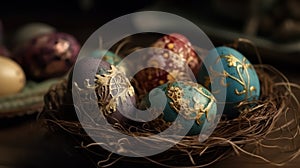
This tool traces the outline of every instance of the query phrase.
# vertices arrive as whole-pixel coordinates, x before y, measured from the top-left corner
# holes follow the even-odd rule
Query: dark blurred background
[[[33,22],[42,22],[53,26],[58,30],[72,34],[82,43],[98,28],[105,23],[113,19],[132,12],[147,10],[156,10],[174,13],[186,18],[197,24],[211,39],[217,45],[221,45],[229,43],[238,38],[246,38],[251,40],[258,47],[263,58],[264,63],[269,63],[283,70],[291,69],[291,67],[300,65],[300,29],[300,1],[296,0],[246,0],[242,1],[236,0],[213,0],[209,1],[185,0],[166,0],[162,1],[154,0],[145,0],[141,1],[137,0],[125,1],[79,0],[67,0],[63,1],[55,0],[30,0],[24,1],[11,0],[7,1],[2,1],[0,7],[0,19],[2,20],[4,29],[4,43],[10,47],[12,42],[11,38],[17,29],[26,24]],[[246,52],[251,52],[249,48],[245,48]],[[255,55],[251,53],[248,55]]]
[[[3,25],[3,43],[11,50],[14,43],[12,39],[16,31],[21,27],[26,24],[34,22],[40,22],[48,24],[54,27],[59,31],[66,32],[73,35],[83,44],[92,33],[105,23],[113,19],[136,11],[151,10],[155,10],[169,12],[177,14],[190,20],[199,26],[210,38],[216,46],[231,43],[238,38],[246,38],[252,41],[258,49],[264,63],[273,65],[281,71],[293,81],[299,83],[300,49],[300,1],[296,0],[215,0],[208,1],[192,0],[166,0],[162,1],[154,0],[141,0],[121,1],[109,0],[105,1],[101,0],[41,0],[37,1],[33,0],[22,1],[14,0],[5,0],[0,2],[0,19]],[[82,155],[77,153],[73,146],[61,139],[47,135],[32,123],[36,116],[26,116],[25,118],[21,118],[14,119],[12,123],[10,119],[5,119],[0,121],[0,166],[9,167],[57,167],[63,166],[68,167],[87,167],[91,164],[87,158],[82,159]],[[257,61],[253,47],[250,45],[245,45],[240,48],[254,64],[258,62]]]

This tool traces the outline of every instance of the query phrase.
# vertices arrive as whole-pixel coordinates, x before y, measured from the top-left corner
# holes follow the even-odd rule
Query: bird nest
[[[122,163],[131,164],[142,164],[151,166],[156,165],[171,167],[202,167],[210,165],[234,154],[238,155],[243,154],[247,156],[256,158],[271,164],[279,166],[284,165],[299,155],[300,151],[296,141],[299,137],[299,113],[300,105],[295,94],[300,88],[298,85],[290,83],[282,73],[269,65],[258,64],[254,66],[260,79],[261,87],[261,94],[259,99],[254,102],[242,102],[239,106],[240,113],[239,117],[232,119],[228,119],[222,118],[213,132],[205,141],[199,142],[199,135],[193,136],[185,136],[178,142],[174,142],[173,147],[159,154],[140,158],[122,156],[111,152],[105,149],[121,150],[125,153],[135,152],[121,147],[125,144],[133,147],[137,144],[130,142],[126,138],[121,139],[115,143],[112,143],[111,133],[117,129],[121,132],[132,137],[146,137],[153,134],[153,132],[141,131],[136,131],[133,126],[128,129],[117,122],[109,129],[94,122],[91,122],[89,118],[94,118],[86,113],[86,120],[79,122],[74,108],[81,108],[73,105],[72,99],[71,90],[68,86],[68,81],[64,80],[53,86],[45,96],[45,106],[41,116],[49,128],[55,132],[63,131],[69,133],[74,136],[79,146],[89,153],[98,166],[105,167]],[[172,140],[167,137],[162,137],[155,139],[145,140],[144,144],[152,149],[158,148],[159,144],[166,142],[172,143]],[[284,158],[273,160],[261,152],[265,149],[275,152],[289,152],[289,155]],[[254,103],[258,104],[255,106],[248,106]],[[100,141],[94,141],[95,138]]]

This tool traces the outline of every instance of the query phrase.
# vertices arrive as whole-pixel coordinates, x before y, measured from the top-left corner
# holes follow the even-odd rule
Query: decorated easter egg
[[[75,62],[80,49],[80,46],[76,39],[71,35],[64,33],[57,33],[55,32],[41,35],[31,40],[23,46],[16,51],[14,55],[14,59],[22,66],[28,78],[35,80],[43,80],[48,78],[59,77],[65,74],[72,67]]]
[[[130,82],[122,71],[119,70],[117,66],[112,65],[105,61],[101,60],[97,57],[90,56],[82,59],[78,61],[69,76],[69,86],[70,88],[70,83],[81,92],[86,92],[90,90],[92,93],[96,93],[97,100],[100,110],[104,115],[107,119],[109,123],[113,124],[117,122],[121,122],[122,123],[125,119],[119,111],[125,112],[129,112],[134,107],[135,101],[135,95],[134,90]],[[86,96],[83,97],[86,98]]]
[[[207,65],[203,66],[199,72],[199,83],[203,84],[205,87],[210,88],[212,83],[216,84],[219,88],[226,88],[226,100],[223,114],[229,118],[233,118],[239,115],[237,109],[240,103],[244,101],[248,101],[257,100],[260,94],[260,85],[258,76],[253,66],[246,57],[236,50],[228,47],[217,47],[216,49],[212,50],[206,58]],[[218,57],[215,59],[209,55],[217,53]],[[225,70],[220,70],[219,65],[222,64]],[[212,92],[217,98],[218,91]],[[210,71],[210,77],[208,74]]]
[[[103,112],[105,116],[112,117],[123,116],[116,114],[120,111],[127,113],[131,111],[135,106],[134,107],[135,101],[135,93],[133,88],[130,82],[127,78],[123,72],[113,65],[111,65],[109,70],[104,72],[101,72],[95,76],[96,78],[95,82],[96,84],[96,92],[98,99],[99,106],[101,107],[101,111]]]
[[[169,81],[173,81],[174,79],[175,78],[171,74],[164,70],[157,68],[152,67],[150,68],[146,68],[141,71],[138,72],[134,77],[132,81],[131,81],[133,86],[140,97],[142,97],[146,95],[150,91],[154,88],[160,85],[164,84]]]
[[[26,80],[25,75],[22,69],[19,64],[18,64],[14,61],[6,57],[0,56],[0,96],[3,96],[13,94],[21,91],[25,85]]]
[[[187,38],[180,34],[172,34],[166,35],[159,39],[152,45],[153,49],[150,50],[145,60],[146,64],[146,68],[135,75],[134,78],[137,81],[135,85],[140,95],[144,95],[151,91],[152,89],[169,81],[180,80],[192,80],[194,75],[198,73],[201,63],[200,59],[194,50],[191,44]]]
[[[176,33],[171,33],[173,34],[166,35],[156,41],[153,45],[153,47],[163,48],[171,51],[179,55],[190,68],[195,75],[197,74],[201,66],[201,61],[198,56],[188,39],[183,35]]]
[[[217,111],[216,101],[213,95],[205,88],[200,84],[189,81],[176,81],[172,82],[169,82],[157,88],[161,89],[167,98],[167,102],[163,111],[162,117],[165,122],[163,125],[162,123],[152,126],[155,127],[164,127],[164,125],[169,125],[176,120],[177,117],[179,117],[178,129],[189,129],[187,135],[196,135],[200,133],[204,125],[205,124],[209,125],[214,123],[216,117]],[[145,97],[145,98],[141,104],[146,103],[149,108],[149,95]],[[189,123],[191,123],[192,127],[189,127]],[[155,93],[151,95],[155,97]]]

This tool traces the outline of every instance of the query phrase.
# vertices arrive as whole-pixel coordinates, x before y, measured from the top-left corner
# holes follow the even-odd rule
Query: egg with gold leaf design
[[[226,88],[226,100],[223,115],[229,118],[236,118],[239,114],[238,108],[241,102],[247,101],[258,100],[260,93],[260,84],[258,76],[253,66],[246,57],[245,57],[238,51],[232,48],[221,46],[223,47],[218,47],[211,51],[205,59],[206,65],[201,68],[199,72],[199,83],[203,84],[206,88],[211,88],[212,83],[220,88]],[[215,95],[220,94],[217,88],[217,90],[211,92]],[[211,56],[216,53],[219,55],[216,57]],[[222,63],[223,67],[223,70],[219,68]],[[210,71],[210,77],[208,74]]]
[[[75,93],[79,92],[78,96],[83,96],[79,97],[82,102],[86,102],[97,101],[99,108],[96,113],[90,110],[87,110],[90,117],[95,119],[99,117],[99,112],[103,113],[107,119],[109,123],[114,124],[117,122],[124,122],[125,119],[119,111],[126,112],[131,111],[134,106],[135,102],[135,94],[134,90],[129,81],[123,72],[119,70],[116,66],[112,65],[107,62],[102,60],[98,57],[89,56],[83,58],[77,62],[75,66],[71,72],[69,76],[69,83],[68,87],[73,87]],[[88,104],[86,107],[89,108]]]
[[[163,110],[162,118],[165,122],[165,125],[171,125],[175,120],[180,121],[176,124],[178,125],[176,132],[188,129],[187,135],[196,135],[200,133],[204,127],[207,128],[215,123],[217,112],[217,108],[216,101],[213,95],[205,88],[201,85],[197,83],[189,81],[175,81],[173,82],[169,82],[165,84],[158,87],[157,88],[163,91],[167,98],[167,102]],[[150,99],[149,95],[144,98],[143,103],[150,107]],[[164,127],[164,124],[159,124],[153,126],[155,127]],[[151,95],[155,97],[155,93]]]

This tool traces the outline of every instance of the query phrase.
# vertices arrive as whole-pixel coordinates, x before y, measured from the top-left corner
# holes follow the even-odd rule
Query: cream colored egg
[[[24,72],[20,66],[19,64],[18,64],[14,61],[13,60],[6,57],[0,56],[0,96],[3,96],[17,93],[21,91],[24,88],[26,80]]]

